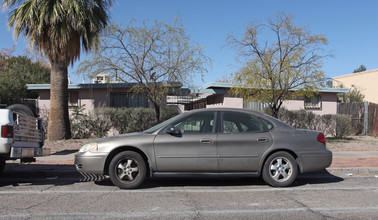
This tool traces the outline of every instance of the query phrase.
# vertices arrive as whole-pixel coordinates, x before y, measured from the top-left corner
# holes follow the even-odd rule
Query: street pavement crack
[[[200,217],[200,212],[197,206],[190,195],[189,192],[184,192],[187,200],[188,200],[188,205],[190,205],[193,210],[194,214],[192,215],[192,219],[199,219]]]
[[[297,199],[292,197],[288,195],[286,197],[292,200],[303,207],[304,208],[310,212],[316,215],[320,215],[322,219],[335,219],[342,220],[342,218],[338,218],[331,216],[329,216],[320,212],[321,211],[316,211],[311,208],[307,205]]]

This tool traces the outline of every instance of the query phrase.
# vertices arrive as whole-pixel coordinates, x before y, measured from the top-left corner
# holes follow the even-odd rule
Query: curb
[[[355,168],[326,168],[326,171],[333,175],[345,175],[350,176],[357,175],[364,176],[371,175],[378,176],[378,167],[357,167]]]

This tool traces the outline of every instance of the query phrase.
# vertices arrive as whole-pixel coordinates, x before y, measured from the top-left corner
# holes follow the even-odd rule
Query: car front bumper
[[[322,170],[328,167],[332,164],[332,152],[326,149],[324,149],[319,151],[315,151],[303,152],[299,153],[299,157],[301,162],[301,171],[304,172],[313,172]]]
[[[82,152],[84,153],[79,153],[75,155],[75,161],[74,163],[78,171],[83,173],[100,174],[104,174],[104,172],[105,162],[108,155],[107,153],[100,153]]]

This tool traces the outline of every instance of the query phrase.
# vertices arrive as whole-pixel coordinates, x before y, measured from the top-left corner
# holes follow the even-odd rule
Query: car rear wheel
[[[146,176],[146,164],[140,154],[130,151],[126,151],[118,154],[113,158],[110,164],[109,169],[109,175],[112,182],[117,186],[122,189],[133,189],[139,187],[143,182]]]
[[[288,186],[292,184],[296,178],[298,170],[297,164],[293,156],[286,152],[276,152],[268,157],[263,167],[262,174],[263,180],[268,184],[275,187],[284,187]]]

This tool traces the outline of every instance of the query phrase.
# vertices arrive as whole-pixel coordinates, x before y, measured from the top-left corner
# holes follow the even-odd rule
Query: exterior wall
[[[337,114],[337,97],[336,93],[322,93],[321,100],[321,109],[306,109],[307,110],[319,115],[330,114]],[[290,100],[288,101],[284,101],[282,107],[283,107],[288,110],[298,110],[305,109],[304,105],[304,100]]]
[[[110,107],[110,93],[113,91],[122,92],[129,91],[126,89],[109,89],[105,88],[106,89],[71,89],[68,91],[78,92],[78,106],[84,106],[85,104],[84,113],[92,112],[95,108],[102,107]],[[50,90],[39,90],[39,97],[38,104],[41,117],[47,116],[50,109]],[[70,112],[74,107],[69,107]]]
[[[215,108],[219,107],[234,108],[243,108],[243,100],[242,98],[230,97],[224,97],[223,100],[223,102],[220,102],[212,104],[208,104],[207,103],[206,108]]]
[[[319,109],[307,109],[305,110],[310,111],[316,114],[322,115],[325,114],[337,114],[337,97],[336,93],[322,93],[321,96],[321,108]],[[243,108],[243,100],[242,98],[232,97],[224,97],[223,95],[219,95],[212,99],[211,100],[211,104],[207,103],[206,108],[226,107],[239,108]],[[298,110],[305,109],[304,102],[304,100],[291,100],[287,101],[284,101],[283,105],[281,106],[289,110]]]
[[[378,69],[374,69],[376,70],[372,70],[356,73],[351,74],[335,77],[333,77],[333,85],[334,87],[338,87],[342,84],[347,88],[353,88],[353,87],[361,91],[361,93],[365,95],[365,100],[371,102],[378,103],[378,86],[376,85],[378,81]]]

